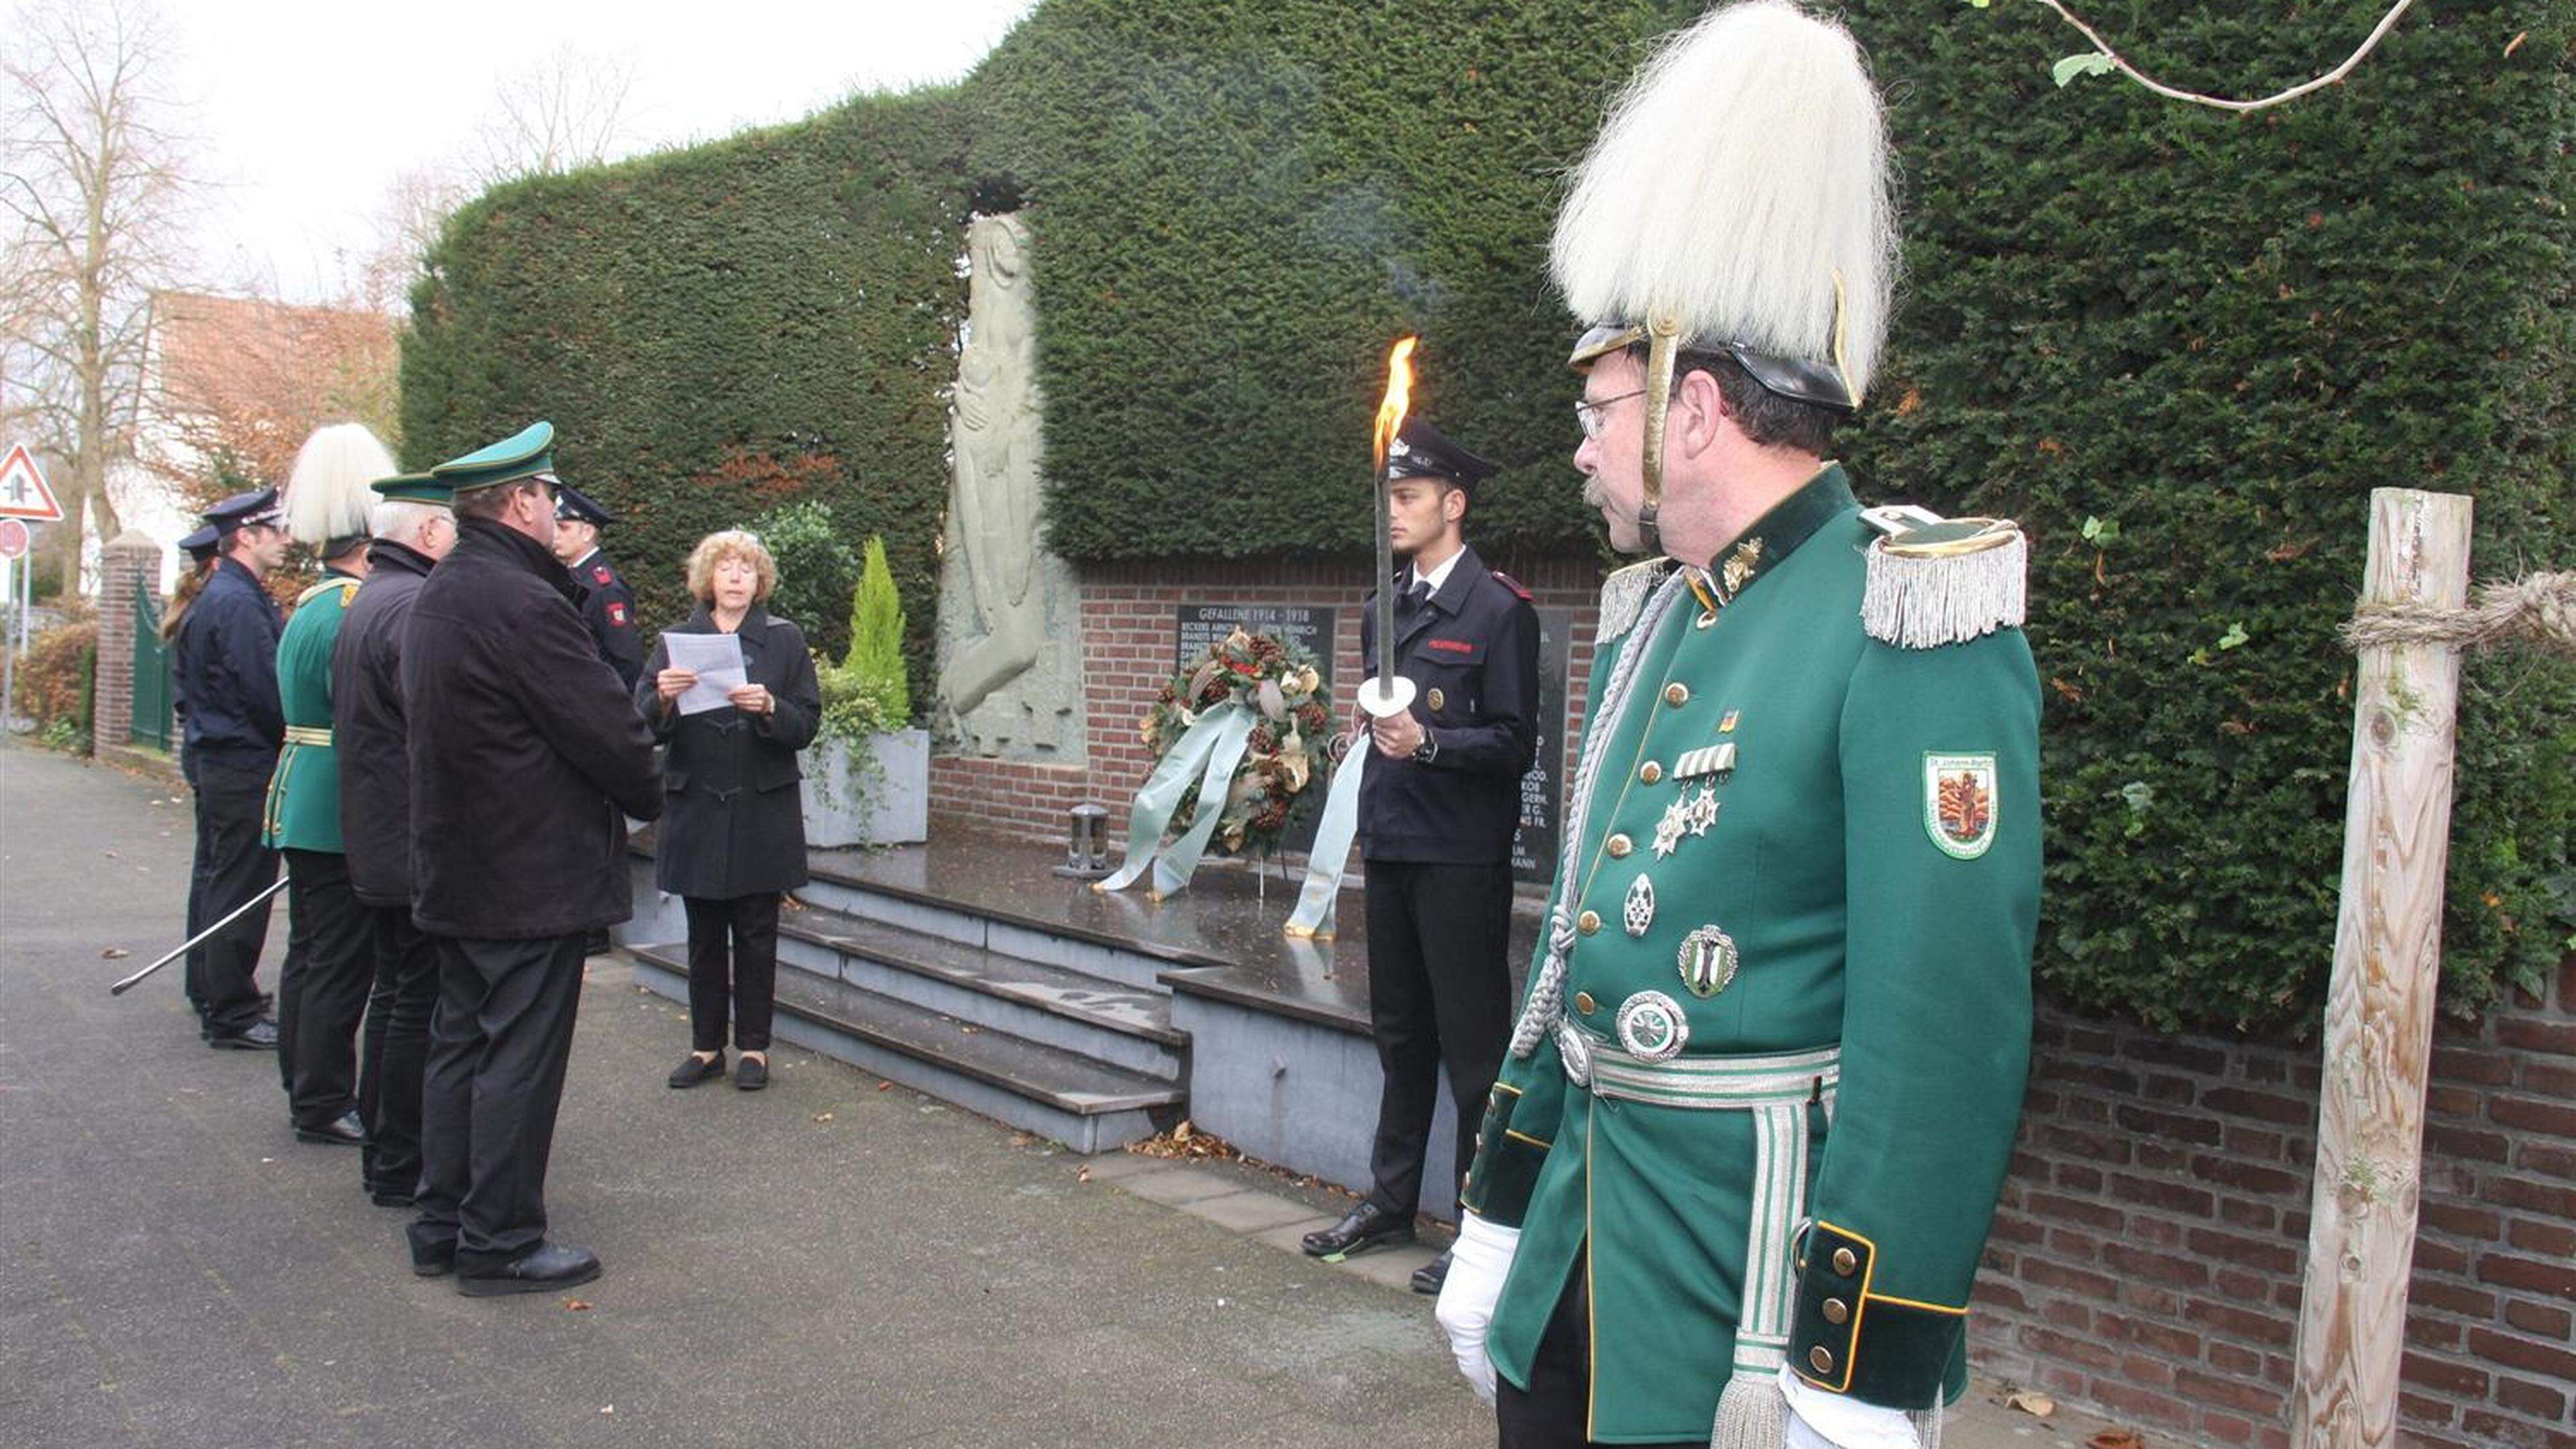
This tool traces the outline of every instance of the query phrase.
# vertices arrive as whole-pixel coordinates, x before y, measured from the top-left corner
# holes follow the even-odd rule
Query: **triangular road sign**
[[[12,447],[0,465],[0,517],[12,517],[43,522],[57,521],[63,518],[63,511],[27,448],[21,444]]]

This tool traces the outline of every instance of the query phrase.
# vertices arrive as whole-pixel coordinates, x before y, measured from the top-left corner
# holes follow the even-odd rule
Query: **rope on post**
[[[2518,580],[2480,585],[2473,607],[2456,609],[2425,605],[2364,602],[2340,630],[2346,647],[2353,650],[2396,645],[2445,645],[2466,650],[2519,641],[2537,643],[2576,655],[2576,572],[2533,573]]]

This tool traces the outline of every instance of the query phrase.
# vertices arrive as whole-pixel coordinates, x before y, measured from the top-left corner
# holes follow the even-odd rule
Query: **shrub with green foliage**
[[[796,622],[806,635],[808,646],[818,655],[829,658],[847,648],[850,635],[841,602],[854,590],[861,566],[860,555],[836,532],[828,506],[819,500],[808,499],[771,511],[749,525],[771,554],[778,570],[778,582],[767,607],[770,613]],[[896,668],[901,669],[901,640],[896,639]]]
[[[1691,0],[1503,0],[1438,10],[1317,0],[1047,0],[957,92],[855,103],[801,124],[606,170],[500,189],[460,214],[434,257],[405,356],[405,436],[418,462],[553,415],[568,475],[634,518],[611,541],[633,561],[675,560],[707,528],[812,492],[845,538],[883,532],[923,664],[965,209],[1025,207],[1035,235],[1051,542],[1075,559],[1325,553],[1359,561],[1369,537],[1367,433],[1387,343],[1419,330],[1422,411],[1505,469],[1480,492],[1470,531],[1488,552],[1597,548],[1569,467],[1572,323],[1544,284],[1544,249],[1559,182],[1648,38],[1701,11]],[[2038,970],[2062,999],[2167,1025],[2269,1030],[2313,1024],[2330,955],[2349,744],[2351,661],[2332,635],[2359,585],[2369,489],[2413,485],[2475,495],[2481,575],[2565,566],[2576,451],[2576,236],[2571,236],[2576,3],[2418,7],[2344,85],[2244,118],[2168,103],[2108,76],[2054,88],[2048,62],[2081,45],[2041,6],[1857,0],[1843,7],[1886,90],[1902,176],[1908,282],[1868,415],[1843,440],[1865,494],[2020,518],[2033,539],[2031,636],[2046,686],[2047,900]],[[2517,654],[2473,661],[2465,676],[2444,999],[2464,1011],[2547,969],[2576,925],[2576,667]],[[2378,18],[2377,0],[2274,9],[2195,0],[2094,16],[2148,69],[2195,88],[2257,94],[2306,77]],[[638,568],[649,612],[677,583]]]
[[[846,666],[881,698],[886,716],[900,724],[911,717],[910,696],[901,651],[906,622],[881,538],[872,536],[866,542],[863,569],[853,597],[849,628],[850,640]]]
[[[937,544],[947,479],[944,399],[965,292],[957,274],[964,116],[952,91],[861,98],[810,120],[598,169],[509,183],[466,205],[448,223],[417,288],[401,366],[404,461],[426,467],[546,417],[557,425],[559,472],[622,516],[605,537],[652,628],[687,615],[682,563],[698,538],[801,500],[822,504],[841,538],[882,534],[913,619],[932,620]],[[928,627],[906,641],[912,668],[928,668]],[[838,606],[797,622],[834,633]]]

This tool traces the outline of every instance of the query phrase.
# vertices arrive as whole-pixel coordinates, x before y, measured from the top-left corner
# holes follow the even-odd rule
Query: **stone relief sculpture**
[[[952,480],[941,593],[939,692],[943,733],[966,753],[1079,762],[1079,606],[1070,570],[1042,548],[1042,404],[1035,374],[1035,308],[1028,225],[1014,215],[977,217],[968,227],[969,320],[951,407]]]

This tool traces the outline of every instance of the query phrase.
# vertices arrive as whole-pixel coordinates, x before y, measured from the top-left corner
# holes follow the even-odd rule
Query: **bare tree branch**
[[[2155,79],[2121,56],[2096,29],[2071,12],[2061,0],[2038,0],[2090,41],[2104,64],[2148,90],[2169,99],[2237,113],[2249,112],[2279,105],[2342,81],[2382,40],[2414,0],[2397,0],[2349,57],[2327,73],[2272,95],[2250,100],[2224,98],[2181,89]],[[2076,58],[2068,58],[2060,67],[2070,65]]]
[[[636,68],[630,56],[601,54],[567,43],[500,81],[478,131],[479,153],[471,164],[475,181],[484,188],[527,175],[557,174],[606,161],[626,138],[629,121],[626,110]]]
[[[176,272],[183,252],[186,211],[196,191],[179,125],[181,110],[157,84],[172,59],[170,33],[151,0],[31,0],[12,15],[0,64],[8,100],[0,118],[0,226],[8,243],[0,268],[0,415],[31,428],[38,447],[69,464],[63,503],[112,535],[121,525],[105,485],[110,464],[131,456],[146,376],[149,292]],[[67,587],[77,578],[78,531],[66,528],[61,560]]]

